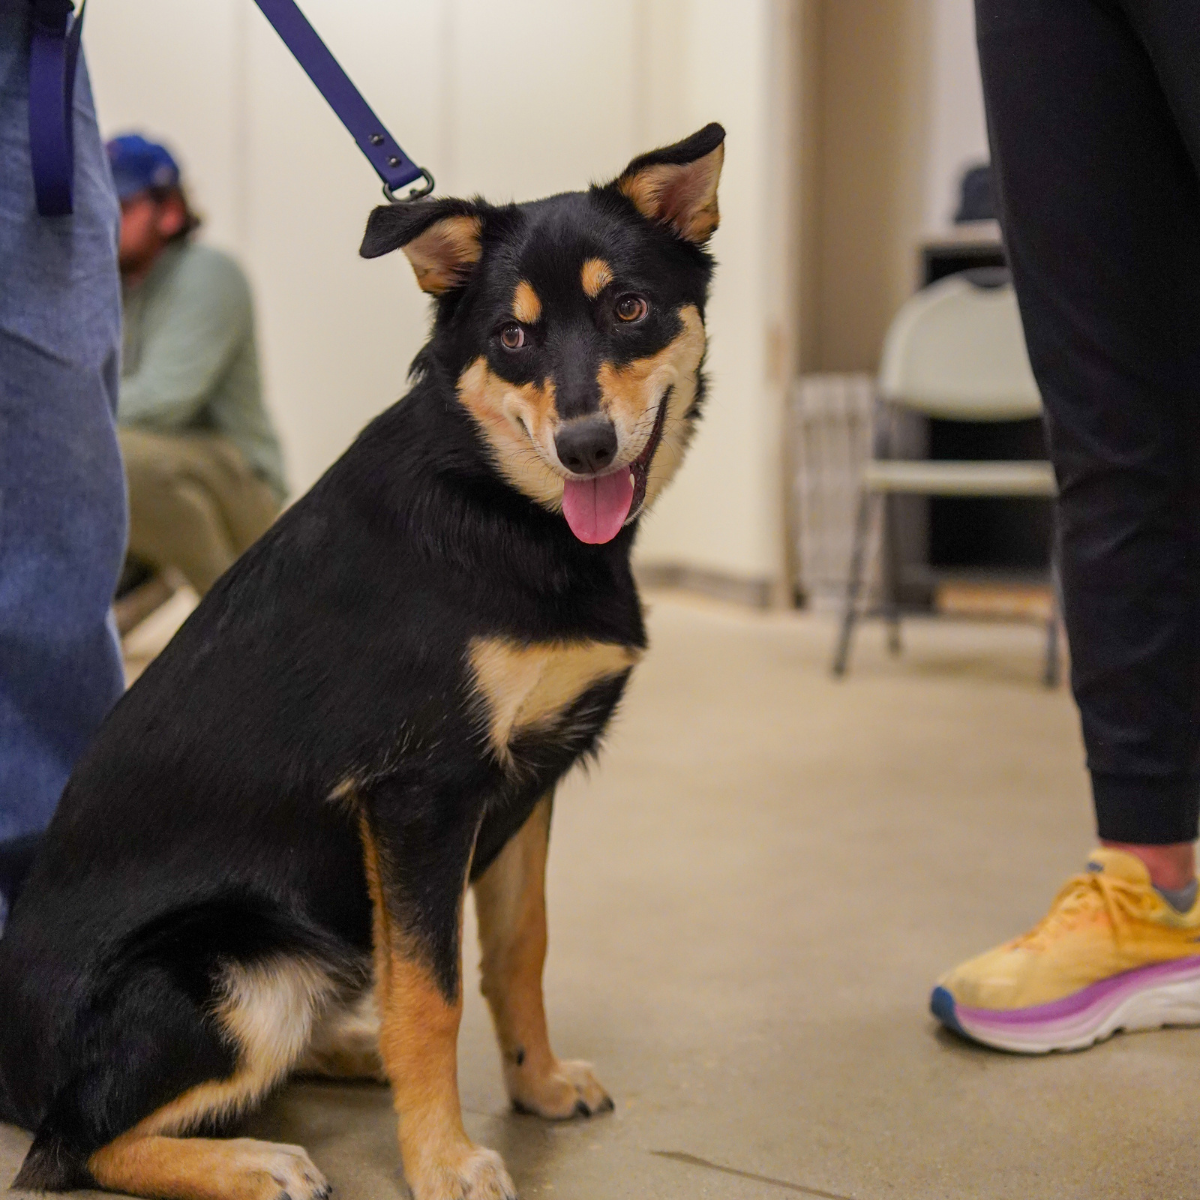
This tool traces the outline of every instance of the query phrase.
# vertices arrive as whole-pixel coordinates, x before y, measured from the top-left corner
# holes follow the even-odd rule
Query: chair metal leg
[[[861,493],[855,525],[843,618],[831,670],[834,677],[843,677],[847,670],[852,636],[857,617],[858,601],[862,578],[869,520],[871,494],[865,487]]]
[[[1043,678],[1044,685],[1050,689],[1056,689],[1060,681],[1060,670],[1058,640],[1058,631],[1059,623],[1057,605],[1054,603],[1047,625],[1046,657]]]
[[[1052,549],[1051,562],[1051,604],[1047,627],[1046,653],[1043,676],[1043,683],[1048,688],[1053,689],[1058,687],[1061,675],[1059,645],[1059,632],[1061,620],[1060,588],[1057,558]]]
[[[883,515],[881,534],[882,538],[884,586],[885,590],[884,615],[887,625],[887,649],[892,656],[899,656],[902,650],[900,627],[901,617],[899,602],[900,555],[895,512],[895,498],[890,492],[882,495]]]
[[[899,610],[894,604],[886,616],[888,628],[887,633],[887,647],[890,654],[894,657],[899,656],[902,652],[902,645],[900,629],[900,615]]]

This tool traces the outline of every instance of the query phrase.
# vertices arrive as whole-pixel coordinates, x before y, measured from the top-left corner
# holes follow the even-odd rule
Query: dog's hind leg
[[[283,957],[227,966],[216,992],[202,1001],[177,984],[168,971],[151,967],[124,984],[106,1017],[91,1032],[85,1060],[54,1099],[13,1186],[46,1191],[91,1186],[162,1200],[319,1200],[331,1189],[302,1148],[243,1139],[188,1137],[188,1133],[219,1128],[256,1105],[287,1073],[307,1043],[315,1016],[334,987],[323,970],[298,957]]]
[[[589,1063],[557,1060],[550,1046],[543,1001],[542,975],[547,945],[545,879],[552,796],[542,798],[522,827],[473,885],[482,951],[482,989],[490,1007],[501,1051],[506,1086],[515,1108],[556,1120],[612,1110],[614,1103],[597,1080]]]
[[[376,994],[369,988],[347,1003],[332,1003],[315,1027],[308,1047],[294,1069],[296,1075],[334,1079],[365,1079],[387,1084],[380,1049],[380,1024]]]

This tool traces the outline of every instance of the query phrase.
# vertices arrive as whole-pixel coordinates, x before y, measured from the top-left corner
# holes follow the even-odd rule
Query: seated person
[[[129,556],[158,568],[176,566],[200,595],[272,523],[286,493],[280,445],[262,403],[251,294],[244,274],[231,257],[191,239],[199,221],[189,207],[176,162],[165,148],[134,134],[110,140],[107,148],[122,212],[119,245],[124,317],[122,373],[117,416],[130,500]]]

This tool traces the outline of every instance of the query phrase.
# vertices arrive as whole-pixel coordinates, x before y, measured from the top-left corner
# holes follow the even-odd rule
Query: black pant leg
[[[1033,369],[1044,399],[1049,440],[1060,488],[1058,514],[1064,606],[1072,656],[1072,683],[1081,714],[1101,838],[1146,844],[1194,840],[1200,791],[1200,587],[1196,548],[1200,361],[1200,191],[1195,170],[1151,55],[1125,10],[1112,0],[977,0],[977,30],[991,142],[1004,228]]]

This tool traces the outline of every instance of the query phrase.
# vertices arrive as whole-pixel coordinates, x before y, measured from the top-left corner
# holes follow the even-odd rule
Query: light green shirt
[[[118,423],[161,433],[201,431],[225,434],[255,470],[283,500],[286,489],[280,445],[262,402],[251,294],[244,273],[232,258],[210,247],[188,241],[167,246],[140,284],[123,288],[123,358],[118,410]]]

